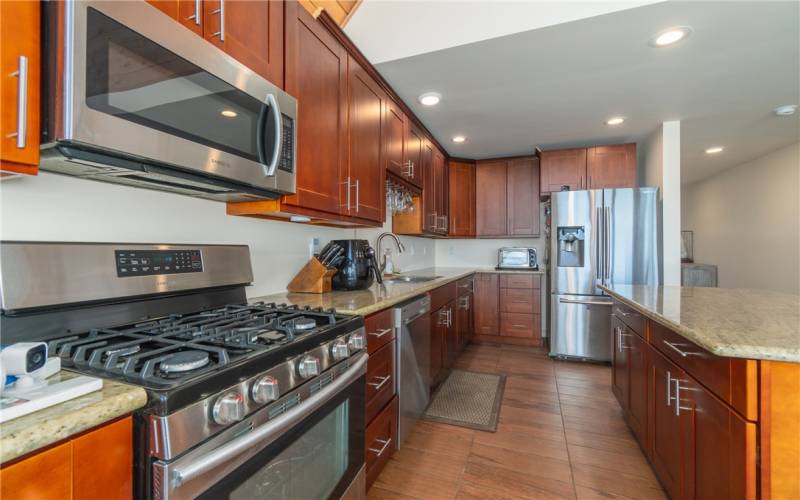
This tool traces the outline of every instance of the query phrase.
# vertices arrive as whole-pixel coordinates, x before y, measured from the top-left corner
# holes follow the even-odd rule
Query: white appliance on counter
[[[554,357],[573,358],[604,362],[611,361],[611,299],[597,285],[632,284],[659,285],[659,258],[657,224],[658,189],[652,187],[636,188],[557,192],[551,196],[552,216],[550,243],[551,295],[551,330],[550,355]]]

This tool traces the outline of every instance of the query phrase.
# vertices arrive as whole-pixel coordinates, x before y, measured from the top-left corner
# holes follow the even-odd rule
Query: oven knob
[[[305,355],[298,363],[298,371],[301,377],[306,379],[314,377],[319,375],[320,371],[320,362],[319,358],[309,355]]]
[[[280,396],[279,381],[274,376],[267,375],[260,378],[253,383],[251,390],[252,399],[256,402],[262,404],[277,400]]]
[[[215,422],[222,425],[228,424],[242,420],[245,416],[244,397],[239,391],[231,391],[218,398],[213,407],[212,417]]]
[[[349,357],[349,348],[347,344],[343,339],[339,339],[334,342],[331,347],[331,354],[334,360],[340,361]]]
[[[356,332],[349,336],[348,345],[351,352],[364,349],[365,347],[365,337],[363,332]]]

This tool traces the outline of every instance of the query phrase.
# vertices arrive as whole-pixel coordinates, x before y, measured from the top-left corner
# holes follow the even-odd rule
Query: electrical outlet
[[[319,253],[320,249],[320,241],[319,237],[315,237],[310,240],[308,252],[309,252],[309,258],[310,258]]]

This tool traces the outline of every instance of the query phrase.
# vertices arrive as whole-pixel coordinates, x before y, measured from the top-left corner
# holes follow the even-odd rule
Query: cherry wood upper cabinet
[[[40,105],[40,15],[41,3],[36,1],[1,1],[0,6],[0,30],[2,37],[0,48],[0,109],[0,175],[13,174],[37,174],[39,161]]]
[[[586,170],[587,152],[585,148],[571,149],[540,152],[541,170],[541,192],[546,193],[561,191],[564,186],[572,190],[580,190],[586,187],[585,180]]]
[[[424,232],[429,233],[435,233],[438,221],[437,216],[436,184],[435,177],[435,171],[433,163],[433,145],[426,141],[423,144],[423,149],[419,168],[421,169],[423,178],[423,193],[422,197],[423,213],[422,227]]]
[[[403,112],[393,100],[387,99],[385,104],[384,115],[384,134],[382,139],[384,144],[385,164],[387,170],[401,177],[405,178],[404,157],[405,122],[406,118]]]
[[[416,186],[423,187],[423,177],[424,173],[423,160],[424,149],[426,142],[423,134],[410,119],[405,119],[404,149],[404,158],[401,175],[409,182]]]
[[[622,144],[621,145],[603,146],[593,147],[588,149],[586,168],[588,189],[636,187],[636,144]]]
[[[535,157],[509,160],[507,164],[507,235],[512,236],[538,236],[540,223],[539,202],[539,159]]]
[[[475,199],[476,221],[476,236],[481,237],[502,236],[506,235],[507,225],[507,206],[506,201],[507,175],[506,162],[502,160],[486,160],[477,162],[475,175],[476,179],[476,195]],[[478,323],[476,319],[476,332]]]
[[[449,236],[457,238],[467,238],[475,236],[475,164],[471,162],[466,162],[450,160],[448,166],[449,187],[448,191],[449,205]]]
[[[433,147],[432,156],[432,166],[434,182],[435,211],[437,215],[437,223],[434,232],[441,235],[448,235],[449,226],[448,184],[447,165],[444,155],[438,148]]]
[[[386,98],[384,93],[378,85],[352,57],[348,57],[348,146],[349,150],[348,173],[345,185],[350,187],[350,204],[344,203],[348,215],[375,221],[383,221],[385,206],[385,175],[382,160],[382,112]]]
[[[284,198],[286,204],[336,214],[347,208],[348,191],[353,202],[352,187],[346,184],[347,171],[346,164],[348,151],[347,144],[347,53],[338,41],[304,9],[298,8],[295,2],[287,2],[287,13],[294,11],[293,19],[287,18],[286,75],[286,90],[298,100],[297,129],[296,194]],[[293,9],[288,8],[289,4],[293,4]]]
[[[203,35],[205,39],[218,46],[233,57],[278,86],[283,87],[284,65],[284,6],[287,2],[271,0],[238,1],[234,0],[203,0]],[[288,23],[294,21],[289,18]]]
[[[479,273],[475,275],[474,284],[474,333],[478,335],[484,335],[499,336],[499,275],[494,273]]]
[[[203,1],[187,0],[146,0],[146,1],[174,19],[187,28],[199,35],[203,37]]]

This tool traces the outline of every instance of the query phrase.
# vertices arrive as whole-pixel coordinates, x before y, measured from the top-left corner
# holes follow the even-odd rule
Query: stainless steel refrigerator
[[[610,361],[612,345],[610,322],[611,310],[611,298],[597,287],[601,284],[642,284],[655,285],[659,284],[657,188],[636,188],[557,192],[551,196],[552,216],[550,240],[551,296],[551,322],[550,355],[555,357],[576,358],[597,361]]]

